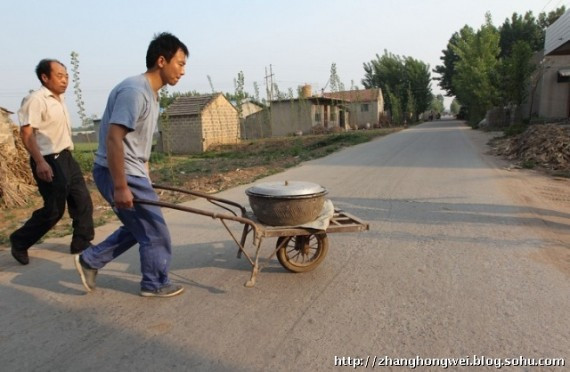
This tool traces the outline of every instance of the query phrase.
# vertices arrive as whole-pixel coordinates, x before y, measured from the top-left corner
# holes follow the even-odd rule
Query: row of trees
[[[385,109],[390,112],[394,123],[410,122],[418,120],[420,114],[431,108],[434,98],[431,89],[431,77],[429,65],[410,57],[403,57],[390,53],[385,50],[383,56],[376,54],[376,59],[364,64],[365,77],[361,80],[365,88],[381,88],[384,96]],[[441,106],[443,106],[443,97],[441,97]]]
[[[531,76],[538,66],[532,57],[543,48],[546,28],[559,18],[567,10],[563,6],[549,13],[541,13],[536,19],[530,11],[523,15],[515,13],[498,28],[493,25],[490,13],[486,14],[485,23],[477,31],[467,25],[452,35],[441,58],[443,64],[435,67],[434,72],[438,74],[439,85],[450,96],[455,96],[461,105],[468,109],[467,117],[470,123],[474,124],[481,120],[489,109],[495,106],[520,105],[528,99]]]

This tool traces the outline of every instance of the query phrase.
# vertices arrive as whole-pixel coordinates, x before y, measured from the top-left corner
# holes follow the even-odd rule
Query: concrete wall
[[[242,134],[242,139],[251,139],[268,138],[272,137],[271,118],[270,116],[271,114],[269,110],[263,110],[261,111],[250,115],[246,117],[244,121],[243,126],[245,130]]]
[[[203,151],[206,151],[211,145],[218,144],[233,144],[238,143],[241,137],[240,123],[237,111],[228,100],[220,95],[209,104],[205,108],[202,112],[202,127]]]
[[[570,55],[563,56],[549,56],[545,57],[544,69],[544,73],[542,77],[539,116],[545,118],[566,118],[570,116],[569,110],[570,90],[570,83],[557,83],[558,71],[561,69],[570,69]]]
[[[275,101],[271,103],[271,131],[273,137],[277,137],[288,136],[302,130],[303,133],[308,133],[313,125],[314,116],[313,107],[310,101],[306,100],[300,100],[292,101]]]

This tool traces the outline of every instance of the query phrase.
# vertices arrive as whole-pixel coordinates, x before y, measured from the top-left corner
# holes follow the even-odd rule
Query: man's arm
[[[21,127],[20,131],[20,135],[24,145],[26,149],[36,164],[36,173],[38,177],[42,180],[46,182],[52,182],[53,178],[53,171],[50,165],[46,161],[42,155],[37,144],[35,136],[34,130],[30,124]]]
[[[111,124],[108,133],[106,140],[107,152],[107,161],[113,182],[114,190],[114,202],[116,207],[121,208],[133,208],[133,196],[128,186],[125,171],[124,148],[123,141],[128,132],[127,128],[121,125]]]

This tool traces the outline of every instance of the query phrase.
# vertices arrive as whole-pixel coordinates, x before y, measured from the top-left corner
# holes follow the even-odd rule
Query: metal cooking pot
[[[327,190],[320,185],[308,182],[296,181],[280,181],[276,182],[259,183],[247,189],[246,193],[249,199],[250,205],[257,219],[264,224],[275,226],[290,226],[299,225],[313,221],[317,218],[322,210]]]

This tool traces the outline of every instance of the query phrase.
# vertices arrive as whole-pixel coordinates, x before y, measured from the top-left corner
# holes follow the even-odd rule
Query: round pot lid
[[[302,196],[322,193],[327,191],[325,188],[315,183],[299,181],[278,181],[272,182],[259,183],[245,190],[247,194],[254,194],[264,196]]]

